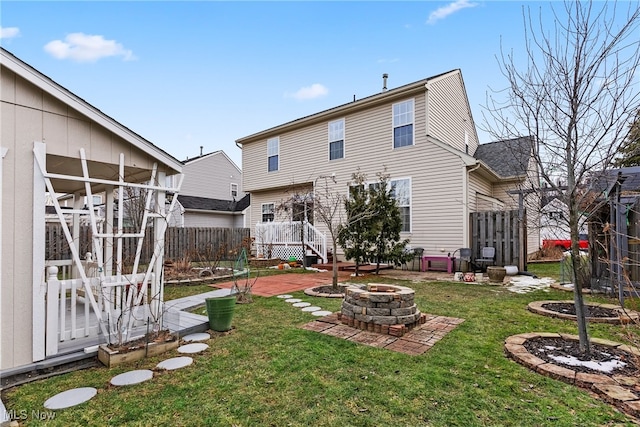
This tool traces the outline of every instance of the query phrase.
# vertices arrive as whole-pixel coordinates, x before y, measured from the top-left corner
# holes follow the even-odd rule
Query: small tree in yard
[[[314,190],[314,216],[327,227],[331,240],[333,257],[332,262],[333,266],[332,271],[332,288],[337,294],[338,286],[338,275],[337,256],[338,238],[340,230],[343,225],[343,222],[341,214],[344,203],[344,196],[339,192],[331,188],[330,183],[337,184],[335,177],[321,176],[315,179]]]
[[[389,188],[389,175],[385,172],[378,174],[378,181],[370,190],[372,209],[376,214],[372,219],[372,233],[375,232],[372,258],[376,263],[376,274],[379,274],[379,270],[381,262],[389,262],[397,264],[402,264],[408,260],[412,255],[408,253],[405,249],[409,242],[409,239],[403,240],[400,239],[400,234],[402,230],[402,219],[397,200],[396,187]]]
[[[590,349],[582,290],[585,283],[581,280],[584,263],[580,263],[579,238],[579,227],[591,194],[582,189],[588,178],[611,167],[638,109],[639,89],[635,73],[640,64],[640,39],[638,33],[640,22],[640,9],[636,3],[565,1],[563,10],[557,11],[552,6],[554,18],[553,23],[534,22],[530,12],[524,14],[525,39],[524,64],[515,58],[515,53],[502,54],[498,63],[508,84],[506,100],[490,98],[487,110],[492,121],[487,130],[497,139],[530,136],[531,148],[537,171],[543,183],[554,191],[568,207],[568,224],[571,240],[571,257],[574,275],[574,296],[581,352],[588,354]]]
[[[395,188],[389,188],[389,175],[385,172],[377,174],[379,180],[375,183],[366,184],[366,175],[360,172],[352,174],[352,184],[350,188],[350,196],[345,202],[345,206],[348,222],[339,232],[338,241],[343,248],[347,258],[354,259],[356,263],[356,277],[358,274],[360,265],[366,262],[376,262],[376,274],[378,274],[380,263],[384,261],[388,262],[401,263],[405,262],[409,256],[404,249],[410,240],[400,240],[400,233],[402,229],[402,217],[396,199]]]

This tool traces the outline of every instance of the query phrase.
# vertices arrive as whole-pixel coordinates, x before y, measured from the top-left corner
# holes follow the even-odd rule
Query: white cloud
[[[310,86],[300,88],[299,90],[291,94],[286,92],[285,96],[299,100],[303,100],[312,99],[324,96],[328,94],[328,90],[323,84],[315,83]]]
[[[16,37],[20,34],[20,31],[18,27],[0,27],[0,39],[8,39]]]
[[[71,33],[65,37],[65,41],[59,40],[55,40],[48,43],[44,46],[44,50],[57,59],[70,59],[79,62],[94,62],[105,57],[118,56],[122,57],[125,61],[136,59],[131,50],[124,49],[122,45],[112,40],[106,40],[100,35],[89,35],[81,33]]]
[[[454,13],[462,9],[474,7],[478,5],[478,3],[469,2],[469,0],[457,0],[453,2],[434,11],[430,13],[429,17],[426,23],[429,24],[434,24],[438,21],[445,18]]]

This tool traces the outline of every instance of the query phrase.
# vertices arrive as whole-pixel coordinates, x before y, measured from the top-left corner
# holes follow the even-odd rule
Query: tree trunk
[[[574,291],[574,303],[576,312],[579,340],[580,351],[586,355],[590,355],[590,346],[584,302],[582,293],[583,285],[582,281],[586,276],[582,270],[585,264],[581,262],[581,256],[579,248],[579,234],[577,205],[574,194],[571,194],[569,204],[569,222],[571,242],[571,260],[573,275]]]

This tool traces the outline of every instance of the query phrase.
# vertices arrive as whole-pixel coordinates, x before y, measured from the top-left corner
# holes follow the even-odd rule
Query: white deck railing
[[[58,280],[56,268],[50,269],[47,281],[46,310],[46,356],[58,354],[59,344],[66,341],[97,337],[107,329],[109,336],[104,339],[113,342],[119,339],[118,335],[130,323],[137,326],[145,323],[151,315],[148,303],[153,296],[148,296],[149,282],[153,280],[153,273],[146,283],[144,274],[130,275],[114,276],[89,278],[86,285],[79,279]],[[96,313],[89,299],[96,301],[100,313]]]
[[[257,223],[255,229],[257,250],[258,254],[266,258],[277,257],[286,259],[293,255],[300,260],[305,255],[307,250],[309,250],[319,257],[323,262],[327,263],[327,242],[326,235],[311,224],[307,222],[293,221],[287,222],[273,222]]]

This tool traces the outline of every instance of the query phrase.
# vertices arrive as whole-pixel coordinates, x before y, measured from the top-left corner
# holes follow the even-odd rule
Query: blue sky
[[[1,11],[1,46],[116,120],[181,160],[197,156],[202,145],[205,153],[222,149],[241,167],[241,153],[234,140],[301,117],[380,92],[383,73],[389,73],[389,89],[457,68],[461,68],[476,125],[482,124],[482,108],[488,88],[505,87],[495,56],[500,54],[500,44],[524,56],[522,6],[528,6],[536,13],[550,14],[550,3],[538,2],[457,0],[453,1],[245,2],[199,1],[195,2],[145,1],[98,2],[94,1],[44,2],[2,0]],[[489,142],[488,137],[480,133],[480,142]],[[562,10],[561,2],[553,5]]]

